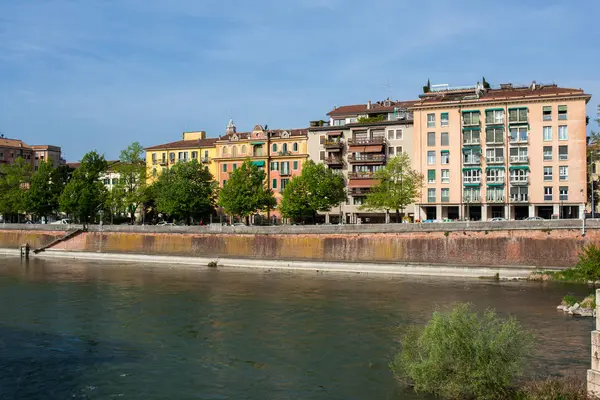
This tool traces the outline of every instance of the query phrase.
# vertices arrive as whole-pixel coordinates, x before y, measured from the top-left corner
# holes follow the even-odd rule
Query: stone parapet
[[[600,308],[600,289],[596,289],[596,294],[596,330],[592,331],[591,336],[591,368],[587,374],[587,389],[589,395],[600,397],[600,331],[597,330],[600,328],[600,313],[598,312]]]

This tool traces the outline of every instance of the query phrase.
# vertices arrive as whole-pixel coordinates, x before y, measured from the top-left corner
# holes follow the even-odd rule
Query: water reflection
[[[387,367],[390,358],[398,348],[395,327],[426,321],[434,309],[459,301],[471,301],[478,309],[495,308],[501,314],[515,314],[526,327],[536,330],[541,349],[532,364],[531,373],[559,373],[573,370],[583,377],[589,362],[589,336],[594,322],[590,319],[574,319],[555,311],[555,306],[567,290],[583,297],[589,290],[581,286],[547,285],[472,280],[277,273],[111,264],[88,262],[30,260],[27,266],[14,259],[0,259],[0,343],[18,343],[14,346],[1,346],[3,370],[11,371],[0,376],[0,389],[11,398],[24,388],[10,383],[29,381],[26,388],[37,394],[52,387],[57,398],[107,398],[114,396],[150,399],[179,398],[266,399],[408,399],[424,398],[398,389]],[[51,369],[31,380],[27,364]]]

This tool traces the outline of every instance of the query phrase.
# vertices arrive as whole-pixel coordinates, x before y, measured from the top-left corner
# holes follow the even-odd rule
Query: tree
[[[229,179],[219,193],[219,204],[227,214],[241,216],[239,217],[246,218],[257,212],[265,211],[275,206],[276,202],[272,190],[265,186],[265,182],[266,174],[264,170],[246,160],[242,165],[230,174]]]
[[[51,162],[45,161],[40,163],[38,170],[33,173],[30,184],[29,189],[26,194],[27,211],[39,217],[43,217],[46,221],[48,216],[53,214],[58,210],[59,204],[59,198],[63,188],[62,184]]]
[[[411,168],[411,162],[409,157],[405,152],[400,155],[389,159],[387,165],[382,169],[375,173],[375,177],[379,182],[371,190],[361,208],[372,210],[378,209],[395,210],[398,223],[400,219],[400,212],[408,205],[414,202],[420,194],[423,184],[423,175]]]
[[[161,174],[158,179],[152,186],[152,191],[154,194],[157,211],[172,216],[176,216],[185,219],[188,224],[190,223],[190,218],[201,218],[210,215],[214,210],[216,198],[217,185],[207,167],[199,163],[195,159],[190,162],[185,163],[181,162],[176,164],[169,170]]]
[[[108,192],[103,183],[99,180],[101,173],[105,172],[107,168],[107,161],[95,151],[90,151],[82,159],[80,167],[74,171],[72,177],[66,185],[59,199],[59,203],[62,211],[75,216],[84,224],[94,219],[98,212],[104,209]]]
[[[144,157],[144,150],[139,142],[134,142],[125,149],[121,151],[119,162],[114,167],[115,172],[119,173],[119,180],[116,188],[123,197],[122,202],[126,206],[131,219],[132,225],[135,221],[135,214],[138,208],[145,201],[146,167]]]
[[[333,207],[338,205],[346,199],[345,184],[342,176],[333,172],[333,170],[326,168],[324,164],[315,164],[312,160],[308,160],[303,166],[301,175],[293,178],[288,184],[284,190],[280,208],[283,215],[288,218],[303,218],[310,217],[315,218],[318,211],[327,212]]]
[[[21,157],[18,157],[13,164],[4,165],[0,167],[0,212],[5,218],[19,214],[26,211],[27,206],[26,195],[32,170],[31,165]]]

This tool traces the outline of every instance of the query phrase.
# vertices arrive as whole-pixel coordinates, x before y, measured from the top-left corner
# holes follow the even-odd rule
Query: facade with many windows
[[[579,89],[560,88],[555,85],[538,85],[534,82],[531,86],[519,87],[508,84],[492,89],[478,85],[466,88],[437,87],[420,96],[420,100],[414,104],[415,164],[426,175],[425,188],[418,206],[421,219],[457,219],[484,220],[496,217],[519,219],[535,216],[546,218],[580,218],[584,212],[586,200],[586,105],[591,97]]]
[[[384,222],[396,216],[387,214],[385,210],[367,210],[360,208],[366,196],[374,185],[378,183],[375,177],[377,171],[384,168],[388,159],[404,152],[412,153],[413,136],[412,114],[408,109],[413,102],[398,102],[389,100],[379,102],[337,107],[328,113],[329,121],[312,121],[308,131],[308,152],[312,160],[326,164],[330,168],[344,176],[347,188],[347,201],[325,215],[325,222],[364,223]],[[404,210],[404,216],[413,218],[415,208],[411,205]]]

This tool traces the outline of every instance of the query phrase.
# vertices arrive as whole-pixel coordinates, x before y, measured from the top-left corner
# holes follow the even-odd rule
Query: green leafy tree
[[[239,216],[246,219],[251,215],[258,212],[265,211],[274,207],[276,203],[272,190],[265,186],[265,182],[266,174],[264,170],[246,160],[242,165],[230,174],[229,179],[219,193],[219,204],[227,214]]]
[[[200,218],[208,216],[213,212],[216,200],[217,185],[207,167],[200,164],[196,159],[189,162],[180,162],[164,173],[160,174],[159,178],[152,186],[151,190],[153,194],[157,211],[163,213],[185,219],[189,225],[191,218]]]
[[[79,167],[73,173],[71,178],[65,187],[59,199],[59,203],[62,211],[75,216],[85,225],[90,221],[94,220],[99,211],[104,210],[108,193],[107,189],[99,179],[101,174],[107,170],[107,161],[95,151],[91,151],[84,156]]]
[[[372,210],[395,210],[398,222],[400,219],[400,213],[408,205],[414,202],[420,194],[423,184],[423,175],[412,168],[410,158],[405,152],[400,155],[389,159],[385,167],[375,173],[375,177],[379,182],[371,190],[361,208]]]
[[[303,219],[310,217],[315,218],[318,211],[325,212],[338,205],[346,199],[345,184],[342,176],[333,172],[333,170],[326,168],[324,164],[315,164],[312,160],[308,160],[303,166],[301,175],[293,178],[288,184],[284,190],[280,208],[283,215],[288,218],[299,218]]]
[[[42,217],[47,220],[47,217],[55,213],[59,207],[59,198],[63,188],[58,175],[52,163],[46,161],[40,163],[38,170],[33,173],[30,184],[29,189],[26,193],[27,210],[38,217]]]
[[[26,162],[22,157],[18,157],[12,164],[4,165],[0,167],[0,212],[4,217],[5,220],[11,217],[17,216],[18,221],[20,213],[27,211],[27,191],[32,171],[30,163]]]
[[[115,172],[119,173],[119,180],[116,187],[119,193],[123,196],[122,200],[130,216],[131,223],[135,223],[135,214],[138,208],[145,200],[146,190],[145,192],[146,180],[146,168],[144,156],[144,150],[142,146],[139,142],[134,142],[125,149],[121,151],[119,162],[114,167]]]

